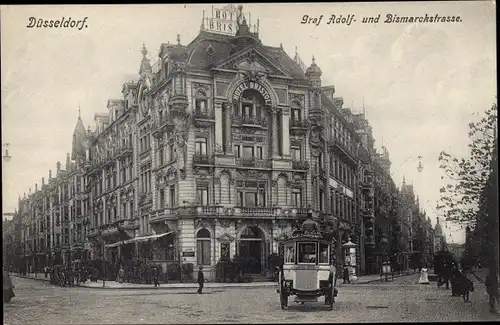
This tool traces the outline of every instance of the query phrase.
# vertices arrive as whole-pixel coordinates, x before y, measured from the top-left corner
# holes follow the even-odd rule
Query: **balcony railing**
[[[215,112],[214,110],[204,111],[199,110],[195,110],[193,113],[193,117],[196,119],[207,120],[215,120]]]
[[[159,118],[154,121],[153,126],[153,136],[155,136],[161,134],[166,130],[173,127],[174,125],[172,121],[172,119],[170,115],[164,114],[166,115],[161,115]]]
[[[123,157],[127,156],[132,155],[133,151],[132,145],[130,143],[126,143],[122,145],[118,152],[119,152],[119,157]]]
[[[268,122],[266,117],[247,116],[237,115],[233,115],[231,119],[233,124],[239,125],[252,126],[256,126],[267,127]]]
[[[290,122],[290,129],[307,129],[309,124],[307,123],[309,122],[299,119],[291,119]]]
[[[236,164],[238,167],[259,168],[269,168],[271,167],[271,163],[269,160],[265,159],[261,159],[253,157],[249,157],[251,158],[237,158],[236,160]]]
[[[306,161],[292,160],[292,168],[295,170],[308,170],[309,168],[309,162]]]
[[[212,157],[206,154],[197,154],[193,155],[193,164],[200,165],[211,165],[214,163]]]
[[[338,149],[340,153],[341,153],[346,157],[352,162],[357,165],[357,160],[355,157],[357,156],[348,146],[344,145],[340,139],[336,138],[332,138],[329,142],[331,147]]]

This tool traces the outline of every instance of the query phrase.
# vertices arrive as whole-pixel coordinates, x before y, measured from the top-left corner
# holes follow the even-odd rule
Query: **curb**
[[[356,284],[367,284],[375,282],[386,282],[384,277],[381,278],[364,282],[359,282]],[[410,274],[396,275],[395,274],[394,279],[401,277],[409,276],[417,274],[418,273],[412,273]],[[391,276],[387,278],[390,279],[392,279],[392,276]],[[390,282],[392,281],[387,281]]]
[[[165,286],[169,284],[164,284],[155,288],[153,284],[149,287],[142,286],[140,287],[127,287],[91,286],[87,285],[73,286],[66,287],[69,288],[81,288],[101,290],[168,290],[191,289],[198,289],[198,284],[187,284],[184,286]],[[205,283],[204,289],[209,289],[234,288],[258,288],[271,287],[275,287],[278,285],[275,283],[266,283],[250,285],[248,284],[226,285],[222,284]],[[35,278],[19,275],[11,275],[11,276],[33,280],[38,281],[49,282],[49,279],[39,278]]]

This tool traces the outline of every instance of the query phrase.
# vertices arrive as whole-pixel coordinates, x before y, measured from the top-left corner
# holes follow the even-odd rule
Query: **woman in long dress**
[[[4,268],[3,273],[3,299],[4,303],[6,302],[10,302],[13,297],[15,297],[15,295],[13,290],[14,286],[13,287],[12,282],[10,276],[6,270]]]

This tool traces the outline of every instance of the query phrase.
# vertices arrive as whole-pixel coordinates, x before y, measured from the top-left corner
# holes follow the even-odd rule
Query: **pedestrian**
[[[119,283],[123,283],[123,280],[125,275],[125,271],[123,267],[124,266],[121,266],[118,273],[118,281]]]
[[[489,297],[489,301],[490,313],[497,313],[496,307],[498,307],[498,302],[500,294],[499,293],[498,283],[498,279],[495,272],[492,272],[487,275],[485,283],[487,293],[488,293]]]
[[[201,265],[199,268],[198,275],[198,279],[199,288],[197,292],[199,293],[197,294],[202,294],[202,292],[204,285],[204,279],[203,268]]]
[[[153,271],[153,275],[154,285],[155,287],[159,287],[160,286],[159,281],[159,269],[158,267],[154,267],[152,271]]]
[[[14,286],[13,285],[9,274],[5,268],[3,271],[3,301],[6,302],[10,302],[13,297],[15,297],[14,291],[13,290]]]
[[[346,267],[344,267],[343,274],[343,282],[344,284],[349,283],[350,285],[349,273],[349,269]]]

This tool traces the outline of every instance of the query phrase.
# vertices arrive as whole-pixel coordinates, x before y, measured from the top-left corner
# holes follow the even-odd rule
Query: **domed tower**
[[[87,134],[83,123],[80,114],[80,109],[78,117],[73,134],[72,146],[71,159],[77,161],[84,160],[86,155],[86,150],[85,146]]]
[[[177,44],[167,46],[168,56],[173,75],[171,105],[172,103],[172,113],[174,117],[182,118],[186,117],[188,104],[187,92],[186,87],[187,87],[186,80],[186,70],[188,55],[188,51],[186,46],[181,45],[180,34],[177,34]]]

